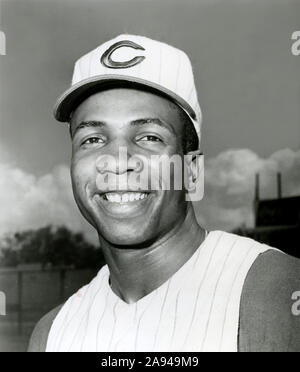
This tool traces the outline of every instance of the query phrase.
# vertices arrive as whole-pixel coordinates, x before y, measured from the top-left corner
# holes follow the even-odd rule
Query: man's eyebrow
[[[82,121],[75,129],[72,134],[73,137],[76,133],[78,131],[85,128],[89,128],[94,127],[92,128],[98,127],[98,128],[102,127],[106,125],[104,122],[98,121]]]
[[[174,128],[166,122],[158,118],[143,118],[141,119],[137,119],[130,122],[130,125],[135,126],[141,126],[145,125],[154,124],[158,125],[170,131],[174,134],[176,134]],[[72,138],[79,130],[86,128],[100,128],[107,125],[106,124],[105,122],[92,120],[93,121],[83,121],[77,126],[73,132],[71,131]]]
[[[145,125],[154,124],[158,125],[170,131],[174,134],[176,134],[174,129],[171,125],[164,121],[159,118],[145,118],[141,119],[138,119],[130,122],[130,125],[137,126],[141,126]]]

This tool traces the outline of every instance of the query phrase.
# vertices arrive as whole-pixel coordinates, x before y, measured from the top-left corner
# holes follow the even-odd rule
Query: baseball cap
[[[54,108],[54,115],[57,120],[63,122],[68,122],[74,109],[89,96],[101,90],[114,86],[134,86],[144,87],[167,97],[181,107],[190,118],[194,126],[200,142],[202,115],[197,95],[191,62],[184,52],[170,45],[143,36],[124,34],[104,43],[79,59],[75,64],[71,87],[64,92],[58,99]]]

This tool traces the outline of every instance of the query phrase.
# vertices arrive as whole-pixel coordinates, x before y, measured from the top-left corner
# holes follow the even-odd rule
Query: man
[[[55,107],[55,117],[61,122],[69,122],[72,141],[72,156],[71,173],[74,196],[81,213],[97,230],[107,265],[102,268],[91,283],[82,288],[62,305],[45,316],[35,328],[29,346],[29,351],[300,351],[300,319],[292,310],[295,300],[294,293],[300,290],[300,268],[299,261],[265,245],[222,231],[207,231],[197,224],[191,200],[199,200],[203,192],[203,159],[200,148],[202,118],[189,59],[183,52],[168,45],[143,37],[132,35],[120,35],[81,58],[75,65],[72,86],[59,99]],[[170,167],[162,166],[161,158],[179,160]],[[182,181],[182,187],[176,187],[177,181]]]

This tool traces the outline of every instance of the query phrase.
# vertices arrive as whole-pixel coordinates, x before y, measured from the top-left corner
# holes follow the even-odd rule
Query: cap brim
[[[196,113],[186,101],[170,90],[164,87],[149,81],[130,76],[116,75],[99,75],[83,80],[72,86],[59,97],[54,108],[54,115],[57,120],[61,122],[69,122],[71,114],[86,98],[102,90],[108,89],[115,86],[122,86],[135,88],[138,87],[142,89],[146,89],[163,95],[170,99],[183,108],[192,119],[196,121]]]

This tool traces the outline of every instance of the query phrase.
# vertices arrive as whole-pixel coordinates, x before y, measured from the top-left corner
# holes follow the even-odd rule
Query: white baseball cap
[[[114,86],[138,86],[146,88],[166,96],[182,108],[190,118],[193,123],[200,142],[200,137],[202,118],[201,110],[198,101],[191,63],[187,55],[182,51],[167,44],[142,36],[124,34],[106,42],[82,57],[75,64],[71,87],[59,97],[54,108],[54,115],[57,120],[63,122],[68,122],[72,112],[84,99],[101,90]]]

